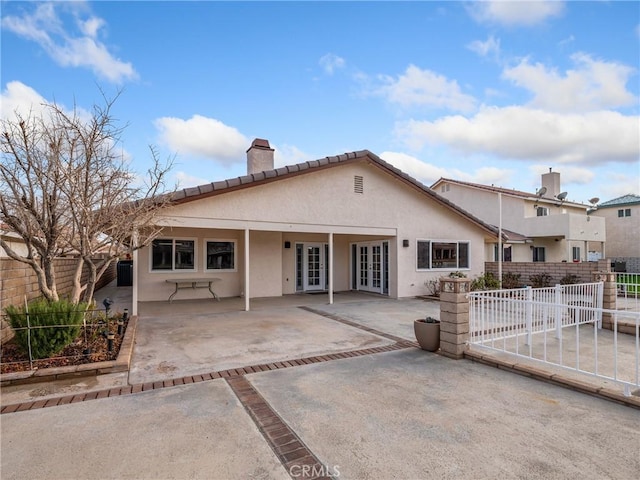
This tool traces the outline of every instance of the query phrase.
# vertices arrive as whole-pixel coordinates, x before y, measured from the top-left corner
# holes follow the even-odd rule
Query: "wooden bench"
[[[187,277],[181,278],[167,279],[165,282],[175,284],[175,290],[169,297],[168,301],[171,303],[173,298],[177,293],[179,289],[183,289],[190,288],[194,289],[199,288],[208,288],[214,299],[220,301],[219,296],[213,291],[212,286],[213,282],[221,280],[219,279],[221,278],[209,277],[191,278]]]

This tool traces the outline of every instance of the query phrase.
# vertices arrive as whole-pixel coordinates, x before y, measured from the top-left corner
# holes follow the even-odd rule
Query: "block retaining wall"
[[[519,274],[523,285],[531,285],[530,277],[534,275],[547,274],[551,276],[551,285],[558,284],[563,277],[567,275],[576,275],[579,279],[581,283],[589,283],[593,282],[593,272],[598,271],[610,271],[610,260],[607,259],[596,262],[582,262],[578,263],[558,262],[502,262],[502,269],[503,274],[508,273]],[[491,273],[495,276],[498,277],[498,262],[485,262],[485,273]]]
[[[8,305],[23,305],[25,300],[29,301],[41,297],[36,275],[29,265],[8,258],[0,258],[0,314]],[[54,263],[58,293],[62,297],[71,293],[73,286],[73,277],[77,262],[77,258],[55,258]],[[96,291],[111,282],[116,278],[117,261],[113,261],[109,268],[97,282]],[[2,344],[12,337],[13,333],[4,319],[0,317],[0,340]],[[83,282],[88,276],[88,270],[86,266],[82,276]]]

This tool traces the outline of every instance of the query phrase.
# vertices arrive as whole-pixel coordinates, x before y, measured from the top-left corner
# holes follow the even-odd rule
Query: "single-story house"
[[[220,297],[244,297],[246,310],[250,309],[250,299],[308,292],[327,292],[330,304],[336,291],[358,290],[396,298],[425,295],[427,282],[459,270],[472,277],[483,273],[485,244],[497,242],[498,230],[477,218],[367,150],[358,151],[274,169],[274,151],[267,140],[255,139],[247,152],[248,175],[175,192],[172,205],[165,210],[158,224],[163,227],[162,233],[150,246],[134,251],[133,308],[137,312],[137,302],[167,300],[175,286],[165,280],[218,278],[213,288]],[[203,290],[181,289],[177,299],[203,298]]]

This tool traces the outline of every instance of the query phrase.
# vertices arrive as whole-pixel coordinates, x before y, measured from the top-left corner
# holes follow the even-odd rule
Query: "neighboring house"
[[[623,269],[630,272],[640,272],[640,195],[628,194],[621,197],[598,204],[597,210],[593,215],[605,218],[607,233],[607,257],[618,264],[622,264]]]
[[[23,239],[16,233],[9,228],[8,225],[0,224],[0,238],[6,242],[13,251],[20,255],[25,256],[28,254],[28,249]],[[0,247],[0,258],[7,258],[8,256],[4,248]]]
[[[456,271],[463,271],[470,277],[483,273],[485,243],[497,242],[497,229],[483,222],[370,152],[365,150],[274,169],[273,152],[267,140],[255,139],[247,153],[249,175],[178,191],[159,223],[166,229],[149,247],[134,252],[134,310],[138,301],[167,300],[174,287],[165,280],[179,278],[219,278],[214,290],[222,297],[244,296],[247,311],[250,298],[279,296],[305,292],[328,292],[330,304],[335,291],[358,290],[398,298],[425,294],[427,282]],[[203,298],[203,292],[182,289],[177,298]]]
[[[593,209],[583,204],[566,201],[566,192],[562,192],[560,186],[560,173],[551,171],[542,175],[542,185],[537,193],[531,193],[443,178],[435,182],[431,188],[441,195],[483,221],[494,226],[501,227],[507,238],[503,243],[503,261],[522,262],[577,262],[591,260],[588,253],[595,251],[595,257],[604,257],[606,236],[605,223],[603,219],[589,214]],[[497,238],[496,243],[487,246],[486,261],[499,261]]]

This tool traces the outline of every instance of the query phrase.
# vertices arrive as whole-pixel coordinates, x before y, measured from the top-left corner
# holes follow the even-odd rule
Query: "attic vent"
[[[363,177],[358,175],[354,175],[354,193],[363,194]]]

